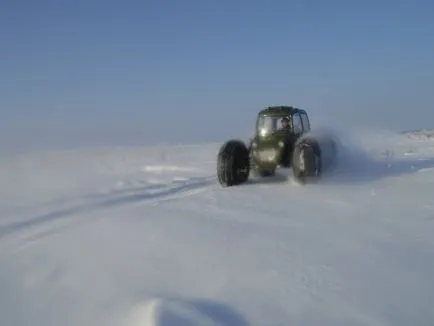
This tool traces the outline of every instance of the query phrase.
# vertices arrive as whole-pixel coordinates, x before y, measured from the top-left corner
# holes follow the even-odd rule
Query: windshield
[[[281,119],[283,118],[280,116],[260,116],[258,120],[257,127],[257,131],[260,136],[265,136],[270,134],[282,128]]]

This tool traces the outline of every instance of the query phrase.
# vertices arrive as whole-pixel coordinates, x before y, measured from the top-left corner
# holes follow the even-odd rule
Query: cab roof
[[[282,116],[291,115],[295,113],[306,113],[305,110],[289,106],[279,105],[281,106],[270,106],[265,108],[259,112],[259,115],[274,116]]]

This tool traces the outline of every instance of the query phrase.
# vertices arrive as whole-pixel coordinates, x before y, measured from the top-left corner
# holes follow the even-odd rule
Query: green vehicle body
[[[307,112],[303,109],[295,108],[291,106],[270,106],[260,111],[257,116],[254,135],[249,144],[250,165],[252,170],[256,170],[261,175],[272,175],[277,168],[284,167],[290,167],[292,155],[296,141],[304,134],[310,131],[310,122]],[[289,129],[283,129],[281,124],[282,118],[289,118]]]
[[[247,144],[240,139],[230,139],[223,143],[217,154],[217,179],[222,186],[227,187],[243,184],[248,180],[251,172],[255,172],[264,177],[273,175],[277,168],[291,168],[293,178],[302,184],[319,181],[324,172],[331,170],[338,162],[338,143],[334,134],[324,130],[317,130],[312,132],[308,115],[305,110],[289,106],[270,106],[261,110],[257,116],[254,135]],[[286,129],[282,122],[283,118],[287,118],[289,125]]]

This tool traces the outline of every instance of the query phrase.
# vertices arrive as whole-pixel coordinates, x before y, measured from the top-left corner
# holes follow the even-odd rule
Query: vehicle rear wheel
[[[295,145],[292,161],[292,167],[293,175],[295,179],[303,184],[316,181],[320,178],[322,170],[321,161],[321,154],[318,146],[313,142],[303,141]]]

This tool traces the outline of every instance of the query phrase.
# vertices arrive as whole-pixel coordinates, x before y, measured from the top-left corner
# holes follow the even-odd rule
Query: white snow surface
[[[223,188],[216,182],[216,155],[220,144],[181,146],[115,148],[37,152],[0,157],[0,321],[5,326],[38,325],[105,325],[148,326],[221,325],[227,326],[268,325],[344,326],[359,325],[434,325],[434,139],[413,134],[367,134],[341,136],[340,165],[316,184],[302,186],[292,180],[290,171],[281,170],[276,177],[251,180],[243,186]]]

